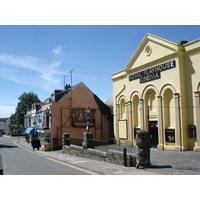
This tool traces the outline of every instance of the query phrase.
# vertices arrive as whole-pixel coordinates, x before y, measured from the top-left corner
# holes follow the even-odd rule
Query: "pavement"
[[[45,157],[51,158],[77,167],[88,171],[94,174],[105,175],[200,175],[200,152],[188,151],[169,151],[165,150],[163,151],[155,149],[150,149],[150,161],[153,167],[142,169],[137,169],[134,167],[124,167],[123,165],[119,165],[85,158],[70,155],[62,153],[62,150],[50,151],[35,150],[35,152]],[[26,142],[24,139],[20,138],[21,139],[15,141],[18,145],[28,150],[33,151],[31,144]],[[133,148],[133,152],[135,152],[135,148]]]

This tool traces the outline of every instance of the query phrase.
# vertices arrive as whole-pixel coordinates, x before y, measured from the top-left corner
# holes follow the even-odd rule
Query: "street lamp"
[[[89,106],[86,108],[87,120],[87,124],[86,129],[88,133],[89,131],[89,126],[90,114],[91,110]]]

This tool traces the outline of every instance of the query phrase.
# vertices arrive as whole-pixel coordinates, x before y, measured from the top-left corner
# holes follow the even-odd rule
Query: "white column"
[[[144,100],[142,99],[140,99],[140,115],[141,119],[140,117],[141,123],[141,130],[145,129],[144,128]]]
[[[128,103],[128,114],[127,118],[128,128],[128,140],[132,142],[133,142],[133,138],[132,123],[132,103],[130,100]]]
[[[175,103],[175,112],[176,122],[175,137],[175,150],[180,151],[181,151],[181,128],[180,123],[181,125],[180,114],[180,110],[179,93],[174,93]]]
[[[116,127],[115,132],[116,130],[116,136],[118,140],[119,138],[119,130],[118,132],[119,128],[118,126],[119,126],[118,120],[120,119],[120,106],[118,103],[116,106]]]
[[[157,96],[158,100],[158,144],[157,148],[160,150],[163,150],[164,148],[164,141],[163,134],[164,136],[163,131],[163,119],[162,104],[162,96]]]
[[[200,153],[200,91],[196,91],[195,94],[195,99],[196,115],[196,131],[197,143],[194,150],[197,151],[199,151]]]

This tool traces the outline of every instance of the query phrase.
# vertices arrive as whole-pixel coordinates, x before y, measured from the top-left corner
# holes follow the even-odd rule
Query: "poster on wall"
[[[86,128],[85,127],[87,126],[87,122],[89,122],[89,127],[94,127],[95,125],[95,114],[96,110],[91,108],[90,113],[86,113],[86,109],[81,109],[83,108],[78,109],[78,108],[76,109],[72,109],[72,127]]]
[[[171,142],[175,143],[175,129],[165,129],[166,142]]]
[[[195,139],[196,137],[196,126],[194,125],[190,125],[188,126],[189,128],[189,138],[191,138]]]

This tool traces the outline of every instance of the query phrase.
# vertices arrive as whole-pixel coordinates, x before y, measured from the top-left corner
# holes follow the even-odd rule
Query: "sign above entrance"
[[[133,74],[129,76],[129,81],[132,81],[136,79],[140,79],[140,83],[142,83],[154,80],[161,78],[161,76],[160,72],[173,68],[177,67],[176,66],[175,60],[173,60],[162,64],[140,72]]]

